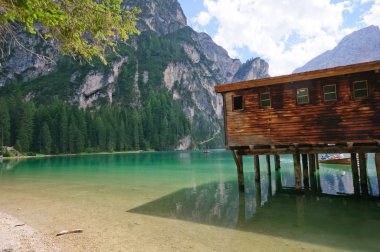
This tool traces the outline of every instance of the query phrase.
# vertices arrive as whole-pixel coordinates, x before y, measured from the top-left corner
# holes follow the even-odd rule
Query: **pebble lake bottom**
[[[253,157],[244,157],[246,193],[239,193],[235,163],[230,153],[223,150],[212,150],[207,154],[198,151],[180,152],[152,152],[58,157],[18,160],[7,160],[0,164],[0,211],[14,216],[50,237],[64,250],[78,251],[238,251],[243,249],[251,251],[380,251],[380,200],[373,154],[368,156],[368,197],[355,197],[350,166],[320,164],[321,168],[317,172],[315,189],[306,190],[300,195],[295,193],[292,155],[281,155],[281,171],[276,173],[272,159],[272,176],[268,177],[265,156],[261,157],[261,183],[255,183]],[[55,237],[60,230],[83,229],[84,233]]]

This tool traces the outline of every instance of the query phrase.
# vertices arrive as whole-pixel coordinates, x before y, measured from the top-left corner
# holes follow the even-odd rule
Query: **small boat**
[[[209,150],[204,150],[203,153],[208,154],[209,152]]]
[[[329,164],[338,164],[347,165],[351,165],[351,158],[344,156],[344,154],[325,154],[321,156],[319,160],[320,163]]]

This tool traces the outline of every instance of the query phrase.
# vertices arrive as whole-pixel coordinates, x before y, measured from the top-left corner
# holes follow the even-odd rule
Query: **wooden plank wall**
[[[226,144],[231,147],[238,146],[282,144],[290,144],[294,143],[305,144],[360,142],[373,142],[380,139],[380,74],[373,71],[363,73],[306,81],[261,87],[233,92],[224,93],[226,120]],[[353,99],[352,91],[353,81],[368,80],[369,98]],[[324,102],[323,97],[323,87],[327,84],[336,84],[338,100],[331,102]],[[296,98],[296,89],[305,87],[309,88],[310,104],[297,105]],[[233,95],[244,95],[244,111],[232,111],[232,99]],[[260,108],[259,97],[260,92],[270,92],[272,104],[271,108]]]

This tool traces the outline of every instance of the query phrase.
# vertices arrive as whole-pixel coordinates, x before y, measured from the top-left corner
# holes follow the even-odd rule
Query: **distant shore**
[[[103,152],[83,153],[73,153],[57,154],[53,154],[49,155],[45,154],[38,154],[31,156],[33,155],[22,155],[7,157],[3,157],[3,160],[14,160],[21,159],[38,158],[57,157],[71,156],[75,156],[94,155],[101,155],[120,154],[136,153],[147,152],[155,152],[153,151],[146,151],[138,150],[136,151],[127,151],[107,152]]]

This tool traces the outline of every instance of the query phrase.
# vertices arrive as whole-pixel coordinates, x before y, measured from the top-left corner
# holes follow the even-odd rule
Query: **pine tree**
[[[50,154],[51,150],[52,140],[51,135],[48,124],[45,122],[43,125],[40,133],[41,149],[40,151],[45,154]]]

